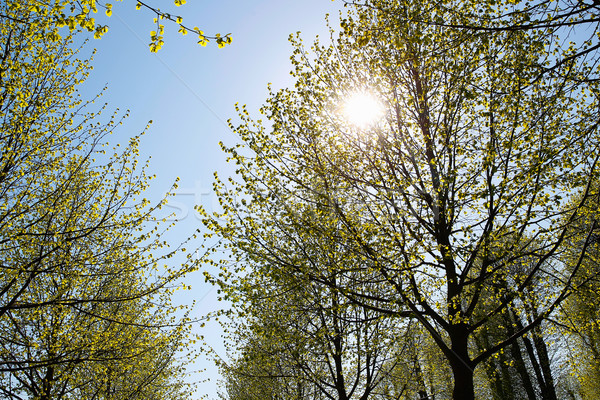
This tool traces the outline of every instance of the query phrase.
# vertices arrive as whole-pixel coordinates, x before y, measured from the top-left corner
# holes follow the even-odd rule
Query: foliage
[[[113,2],[100,4],[95,0],[53,0],[47,1],[31,0],[21,1],[7,1],[0,14],[0,18],[17,23],[36,27],[40,37],[46,37],[50,40],[57,40],[61,34],[60,28],[66,28],[70,31],[81,29],[93,33],[94,38],[98,39],[108,31],[108,26],[97,22],[94,15],[98,13],[98,9],[104,9],[106,15],[110,17],[113,11]],[[211,41],[215,41],[220,48],[232,42],[231,34],[221,35],[222,34],[207,35],[197,27],[191,27],[184,24],[182,16],[163,11],[145,1],[136,1],[136,10],[144,9],[150,11],[154,16],[154,22],[157,30],[151,31],[149,47],[151,52],[157,52],[164,44],[164,26],[161,22],[165,20],[177,25],[179,31],[183,36],[190,32],[198,36],[198,44],[205,46]],[[175,0],[174,4],[178,7],[185,4],[187,0]],[[132,3],[134,0],[126,0]]]
[[[547,2],[532,2],[517,0],[495,2],[461,1],[448,1],[444,0],[431,2],[426,5],[428,11],[422,13],[401,18],[401,23],[415,23],[442,28],[460,30],[472,35],[501,36],[507,33],[534,32],[545,42],[546,51],[551,57],[545,62],[536,64],[529,79],[535,81],[547,74],[552,75],[561,74],[561,70],[566,66],[579,64],[579,68],[588,63],[583,74],[585,80],[596,82],[599,78],[599,67],[597,53],[600,48],[600,36],[597,31],[600,20],[600,6],[597,1],[585,2],[562,0]],[[386,14],[392,14],[403,3],[396,1],[366,0],[343,1],[347,4],[375,9]],[[366,31],[361,34],[364,41],[370,32]],[[561,41],[564,37],[568,37],[568,41]]]
[[[330,285],[350,302],[386,315],[416,319],[442,352],[454,378],[453,399],[474,399],[474,369],[509,348],[520,338],[541,333],[540,326],[571,294],[582,260],[567,268],[562,256],[565,245],[574,235],[569,226],[586,212],[587,190],[579,201],[567,203],[564,198],[583,189],[598,171],[598,100],[594,48],[589,46],[590,64],[585,57],[556,58],[569,53],[570,31],[527,29],[501,29],[490,32],[464,30],[460,2],[375,2],[382,7],[359,7],[341,21],[342,32],[329,48],[316,41],[308,53],[299,39],[292,38],[295,88],[271,93],[262,111],[270,121],[269,129],[240,110],[241,125],[234,127],[244,144],[224,149],[238,166],[238,180],[217,181],[215,187],[224,211],[205,222],[224,242],[236,263],[224,263],[217,279],[225,285],[250,270],[265,275],[271,268],[281,274],[301,273],[313,282]],[[338,112],[344,100],[355,92],[370,92],[385,105],[386,117],[368,126],[352,126]],[[362,266],[305,262],[312,251],[326,257],[339,252]],[[522,6],[511,2],[491,2],[477,9],[479,18],[494,20],[495,11]],[[511,327],[477,346],[474,340],[496,326],[499,318],[512,323]],[[590,244],[586,239],[572,249],[580,255]],[[314,247],[314,239],[326,237],[330,247]],[[509,12],[506,18],[517,24],[524,15]],[[521,318],[505,320],[516,309]],[[528,312],[528,303],[535,304],[535,313]],[[444,24],[428,23],[439,18]],[[541,73],[551,64],[551,73]]]
[[[163,226],[151,216],[154,208],[141,195],[149,180],[137,161],[139,136],[133,137],[123,149],[107,147],[108,137],[123,120],[116,113],[107,119],[101,116],[102,110],[88,111],[93,101],[83,102],[75,89],[89,74],[89,60],[80,59],[71,35],[64,39],[55,32],[50,9],[8,2],[1,5],[0,47],[0,390],[4,398],[119,398],[186,398],[190,389],[183,379],[182,367],[176,356],[191,340],[186,311],[170,303],[177,280],[193,267],[189,265],[173,268],[161,265],[165,259],[184,249],[161,249],[166,245],[159,236]]]
[[[395,320],[352,303],[335,289],[337,278],[333,274],[328,282],[315,282],[310,279],[310,269],[317,268],[335,271],[342,263],[348,268],[352,263],[355,269],[369,268],[334,246],[329,237],[305,237],[312,245],[300,254],[289,254],[285,259],[275,252],[270,260],[245,260],[242,265],[252,265],[251,269],[233,282],[222,286],[227,298],[233,301],[228,337],[234,358],[230,364],[222,363],[223,375],[227,377],[225,385],[229,399],[256,398],[271,398],[264,392],[277,393],[278,398],[299,399],[333,398],[344,399],[368,399],[386,382],[390,381],[392,372],[411,350],[405,346],[396,346],[395,341],[410,334],[411,326],[400,326]],[[285,247],[293,245],[280,236],[274,245]],[[244,260],[242,249],[231,249]],[[324,229],[336,230],[332,226],[324,228],[328,221],[320,219]],[[367,289],[363,283],[363,290],[375,290],[378,286],[374,283]]]
[[[567,264],[574,268],[581,263],[575,280],[575,290],[564,306],[560,321],[564,324],[569,340],[570,360],[573,369],[578,379],[584,399],[597,397],[600,393],[600,308],[598,302],[600,293],[599,248],[600,227],[598,223],[599,187],[597,177],[587,189],[587,193],[582,193],[572,199],[573,203],[580,201],[582,197],[588,199],[583,205],[579,218],[571,226],[573,236],[566,246],[567,250],[565,256]],[[585,253],[577,252],[577,248],[588,243]]]
[[[153,52],[158,51],[164,43],[163,39],[164,25],[160,23],[160,20],[166,20],[178,25],[178,32],[185,36],[190,32],[196,34],[198,37],[198,44],[205,47],[212,39],[216,42],[219,48],[221,48],[233,41],[230,33],[223,36],[218,33],[213,36],[207,35],[196,26],[192,28],[183,24],[183,18],[163,11],[158,8],[153,7],[145,2],[136,0],[136,9],[144,8],[149,10],[155,15],[154,22],[156,25],[156,30],[150,33],[151,38],[150,49]],[[186,0],[175,0],[175,5],[180,6],[186,3]]]

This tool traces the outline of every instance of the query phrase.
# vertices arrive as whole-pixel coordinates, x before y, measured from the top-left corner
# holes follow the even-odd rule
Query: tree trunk
[[[451,351],[448,357],[452,371],[454,380],[453,396],[453,400],[474,400],[474,366],[468,355],[468,338],[469,336],[466,324],[456,324],[448,331],[451,342]]]
[[[50,399],[50,395],[52,388],[52,383],[54,379],[54,367],[52,366],[47,367],[47,368],[45,377],[43,378],[42,385],[42,392],[40,398],[40,400],[48,400]]]
[[[515,361],[515,368],[519,374],[524,388],[527,394],[529,400],[536,400],[536,396],[531,379],[530,373],[527,369],[523,356],[520,343],[516,339],[510,347],[512,356]],[[515,333],[514,326],[517,325],[517,318],[518,318],[513,309],[509,309],[509,317],[507,321],[507,327],[509,335],[511,336]]]
[[[418,400],[428,400],[429,398],[428,393],[427,395],[427,390],[423,375],[418,358],[415,353],[413,357],[414,368],[416,375],[418,387]]]
[[[516,341],[511,345],[511,353],[515,362],[515,368],[519,374],[524,388],[527,394],[529,400],[536,400],[535,390],[534,390],[529,373],[527,370],[521,351],[520,344]]]
[[[552,375],[551,364],[546,344],[543,338],[540,327],[538,326],[533,331],[533,338],[540,365],[544,379],[545,385],[542,397],[546,400],[557,400],[557,396],[554,384],[554,379]]]
[[[453,365],[456,363],[452,363],[452,369],[454,381],[453,395],[452,400],[474,400],[474,378],[473,371],[465,366],[462,362],[459,361],[458,365]]]

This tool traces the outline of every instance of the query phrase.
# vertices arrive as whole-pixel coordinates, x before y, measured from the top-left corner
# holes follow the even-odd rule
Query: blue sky
[[[180,178],[178,193],[173,199],[173,211],[182,219],[167,237],[175,244],[183,240],[201,225],[193,210],[194,203],[199,201],[210,210],[217,201],[211,193],[214,172],[218,171],[222,178],[231,175],[233,168],[227,165],[218,145],[219,141],[234,143],[238,140],[227,127],[226,120],[235,117],[234,103],[247,104],[254,116],[267,95],[267,84],[272,82],[274,89],[293,85],[289,75],[291,47],[287,40],[289,34],[301,31],[306,45],[310,44],[316,35],[328,36],[324,15],[330,13],[332,23],[337,23],[337,15],[342,6],[341,1],[319,0],[222,0],[218,1],[190,0],[183,7],[175,7],[170,0],[148,0],[166,11],[183,16],[185,25],[200,27],[207,34],[219,32],[232,34],[234,43],[220,50],[213,42],[206,47],[197,46],[194,35],[180,36],[176,26],[165,23],[165,45],[156,55],[148,51],[149,32],[155,29],[150,12],[135,11],[135,0],[114,4],[112,18],[98,17],[110,26],[109,32],[100,40],[92,40],[90,44],[98,50],[93,63],[94,69],[83,89],[84,98],[89,98],[108,85],[101,101],[109,103],[108,111],[131,109],[130,117],[112,140],[125,143],[129,137],[142,131],[149,120],[154,121],[141,143],[141,160],[151,157],[149,172],[157,174],[146,197],[158,202],[176,179]],[[219,307],[214,290],[204,283],[200,273],[189,277],[193,290],[186,295],[198,301],[197,313],[206,312]],[[217,370],[211,363],[201,360],[196,367],[206,369],[198,378],[210,378],[209,382],[199,385],[198,397],[216,398]],[[199,331],[218,352],[222,353],[220,330],[213,325]]]

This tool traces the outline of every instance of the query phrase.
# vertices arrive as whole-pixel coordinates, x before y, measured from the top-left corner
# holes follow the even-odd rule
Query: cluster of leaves
[[[156,25],[156,30],[151,31],[151,42],[149,45],[152,52],[158,51],[164,44],[164,25],[159,22],[163,20],[171,21],[179,26],[178,32],[185,36],[190,32],[197,35],[198,41],[197,43],[204,47],[212,40],[214,40],[219,48],[224,47],[232,42],[231,34],[222,35],[218,33],[213,36],[206,35],[202,30],[196,26],[192,28],[183,24],[183,18],[180,16],[175,16],[169,13],[162,11],[158,8],[153,7],[142,1],[137,1],[136,9],[140,9],[143,7],[151,11],[155,14],[154,22]],[[187,2],[184,0],[175,0],[175,6],[181,6]]]
[[[76,399],[165,399],[189,398],[191,391],[178,355],[192,340],[186,310],[170,303],[176,281],[193,268],[192,264],[174,268],[163,267],[163,260],[184,249],[167,249],[158,232],[163,226],[151,216],[155,208],[141,197],[150,180],[137,160],[139,136],[133,137],[123,149],[107,147],[108,137],[123,120],[117,113],[105,119],[101,114],[106,105],[95,111],[88,111],[95,100],[83,102],[77,92],[77,85],[84,81],[91,68],[89,60],[81,59],[72,35],[82,29],[93,31],[95,25],[88,17],[94,3],[78,2],[81,13],[75,16],[78,26],[64,39],[56,32],[61,23],[70,24],[71,18],[59,14],[65,3],[5,2],[0,7],[0,391],[2,398]]]
[[[279,327],[299,318],[291,311],[284,316],[264,307],[267,296],[255,296],[259,283],[282,285],[268,297],[279,305],[296,296],[331,311],[327,301],[313,299],[307,292],[314,284],[349,303],[384,319],[392,318],[385,335],[405,339],[406,320],[419,323],[453,377],[452,394],[435,389],[435,398],[474,399],[476,390],[481,396],[505,396],[511,381],[498,382],[498,370],[517,377],[520,386],[512,392],[515,396],[557,398],[557,377],[567,375],[552,368],[546,340],[559,331],[547,321],[559,319],[559,307],[576,293],[585,297],[580,281],[598,224],[585,224],[583,232],[572,227],[595,218],[595,211],[586,206],[592,197],[591,181],[599,173],[599,111],[597,6],[566,2],[542,2],[540,7],[517,1],[421,1],[415,2],[365,1],[342,19],[342,31],[330,47],[316,42],[307,52],[299,39],[292,37],[295,88],[271,93],[262,111],[270,121],[269,129],[240,109],[241,124],[233,127],[244,144],[224,149],[237,166],[237,179],[216,182],[215,187],[224,211],[204,223],[223,240],[223,250],[234,261],[222,260],[220,275],[212,277],[229,299],[257,306],[237,306],[249,325],[236,325],[251,338],[261,338],[265,322],[279,321]],[[369,126],[354,126],[337,112],[344,100],[356,92],[371,92],[387,109],[385,117]],[[591,27],[590,39],[577,44],[569,21],[578,21]],[[319,329],[295,336],[300,342],[319,337]],[[356,360],[346,359],[344,368],[361,370]],[[360,326],[371,327],[376,318],[364,317]],[[356,330],[343,335],[352,344]],[[308,375],[303,363],[297,363],[305,379]],[[250,351],[257,351],[253,341],[246,339]],[[333,376],[328,381],[331,388],[338,388]],[[476,384],[481,378],[490,385]]]
[[[30,0],[22,1],[8,1],[6,11],[2,13],[1,17],[18,23],[35,25],[42,36],[47,40],[55,41],[60,39],[60,28],[67,28],[72,32],[77,29],[82,29],[93,33],[94,38],[99,39],[108,31],[108,26],[97,22],[94,15],[98,12],[98,8],[103,8],[106,15],[110,17],[113,12],[113,3],[98,4],[96,0],[82,0],[78,1],[66,0],[54,0],[48,1]],[[136,1],[136,9],[146,9],[154,15],[154,22],[158,28],[150,34],[151,40],[149,47],[152,52],[158,51],[164,44],[163,38],[164,26],[159,21],[164,20],[175,23],[178,27],[178,31],[183,35],[192,32],[198,36],[198,44],[205,46],[211,41],[215,41],[220,49],[233,41],[230,34],[222,35],[218,33],[214,35],[206,35],[197,27],[192,28],[183,24],[183,17],[163,11],[144,1]],[[178,7],[185,4],[186,0],[175,0],[174,4]]]

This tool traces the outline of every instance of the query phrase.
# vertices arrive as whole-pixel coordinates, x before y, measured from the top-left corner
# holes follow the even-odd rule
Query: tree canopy
[[[193,341],[186,309],[173,304],[170,299],[181,277],[194,268],[191,262],[181,266],[167,266],[165,260],[186,249],[167,246],[160,234],[166,228],[152,216],[160,205],[151,205],[142,196],[150,178],[137,160],[140,135],[132,137],[126,145],[110,147],[107,140],[125,117],[116,112],[106,118],[102,113],[107,106],[94,107],[95,99],[82,100],[76,89],[87,77],[91,68],[89,58],[81,56],[85,48],[73,45],[78,29],[67,35],[53,35],[52,25],[45,25],[43,12],[15,3],[4,2],[0,8],[0,173],[0,394],[5,399],[131,399],[188,398],[191,391],[178,356]]]
[[[272,92],[261,112],[269,121],[254,120],[244,108],[240,109],[241,124],[233,126],[243,144],[224,148],[237,167],[237,177],[214,185],[224,211],[204,221],[221,239],[232,261],[223,260],[221,273],[214,278],[233,301],[253,274],[262,274],[267,282],[275,273],[335,290],[349,302],[380,314],[381,318],[417,321],[443,356],[453,378],[452,399],[473,399],[482,389],[477,386],[477,371],[505,352],[513,352],[507,365],[519,371],[517,363],[522,358],[523,396],[540,394],[545,398],[557,398],[544,337],[552,330],[550,321],[559,314],[559,306],[582,288],[578,277],[588,268],[584,261],[594,245],[598,227],[589,223],[582,232],[571,229],[583,220],[594,220],[596,212],[585,206],[592,197],[591,181],[598,173],[599,106],[597,48],[587,40],[579,47],[568,44],[577,31],[536,21],[535,29],[523,22],[530,11],[545,17],[541,9],[518,2],[364,2],[341,19],[341,31],[329,47],[317,41],[307,50],[299,38],[292,37],[295,87]],[[366,126],[353,124],[340,112],[346,99],[358,93],[368,93],[384,106],[384,116]],[[592,14],[590,25],[596,26],[596,6],[582,7],[579,18]],[[536,372],[537,388],[532,389],[527,370]],[[466,29],[477,25],[494,29]]]

